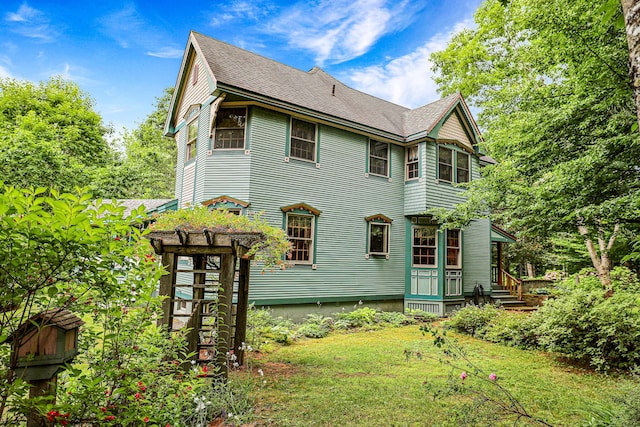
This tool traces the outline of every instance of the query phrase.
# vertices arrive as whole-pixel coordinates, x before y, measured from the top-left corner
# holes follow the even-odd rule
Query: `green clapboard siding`
[[[299,265],[286,270],[263,274],[256,270],[252,273],[250,298],[262,302],[287,300],[292,301],[314,298],[339,299],[399,295],[404,294],[404,229],[403,225],[404,149],[400,147],[391,147],[392,183],[386,178],[366,176],[367,137],[322,125],[318,127],[321,164],[293,160],[285,163],[286,138],[289,121],[289,116],[254,107],[249,131],[251,140],[250,202],[252,211],[264,211],[264,218],[274,225],[282,226],[284,217],[280,207],[303,202],[321,211],[317,221],[316,248],[315,257],[317,269],[313,271],[310,265]],[[394,220],[390,228],[390,260],[380,257],[365,258],[367,238],[367,224],[364,218],[378,212]]]
[[[464,200],[463,195],[464,189],[456,187],[449,183],[437,181],[437,144],[431,142],[426,143],[425,164],[426,202],[427,208],[452,208],[456,205]]]
[[[473,221],[463,232],[463,290],[466,295],[472,293],[476,283],[482,284],[487,294],[491,287],[490,279],[491,248],[490,241],[491,228],[489,219],[479,219]]]

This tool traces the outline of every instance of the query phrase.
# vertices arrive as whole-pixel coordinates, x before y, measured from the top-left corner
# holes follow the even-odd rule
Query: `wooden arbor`
[[[214,364],[217,368],[213,374],[227,378],[229,364],[233,362],[231,355],[235,355],[237,364],[242,364],[247,319],[250,261],[246,255],[250,248],[265,239],[263,233],[216,233],[206,228],[200,231],[188,231],[178,228],[174,231],[152,231],[148,236],[156,254],[161,255],[163,265],[167,272],[160,280],[160,295],[166,297],[163,303],[163,316],[161,323],[167,325],[171,332],[184,327],[189,328],[188,338],[189,352],[195,352],[195,361],[200,365]],[[182,298],[177,298],[177,290],[182,294]]]

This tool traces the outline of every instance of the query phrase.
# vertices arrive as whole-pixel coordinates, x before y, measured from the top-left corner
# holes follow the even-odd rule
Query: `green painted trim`
[[[247,106],[245,112],[246,110],[246,119],[244,136],[245,138],[244,149],[246,150],[250,150],[251,146],[251,132],[249,132],[250,126],[251,128],[252,118],[253,109],[251,106]]]
[[[438,260],[437,258],[438,281],[438,296],[442,298],[445,294],[446,268],[446,232],[438,226],[437,232],[437,236],[438,244],[437,252]]]
[[[408,294],[404,296],[405,299],[412,300],[420,300],[439,301],[444,301],[442,297],[443,296],[437,295],[438,296],[418,295]]]
[[[258,305],[278,305],[314,303],[348,302],[368,301],[402,300],[404,296],[400,294],[391,294],[389,295],[359,296],[337,296],[333,297],[301,298],[294,298],[288,299],[284,298],[274,299],[250,299],[249,302]]]
[[[320,155],[321,125],[318,123],[316,123],[316,144],[315,151],[316,149],[315,156],[315,162],[316,164],[320,164]]]
[[[292,118],[290,115],[288,118],[288,123],[285,134],[286,139],[285,142],[285,151],[284,156],[286,157],[290,157],[291,137]]]
[[[313,251],[313,264],[317,264],[317,256],[318,236],[318,221],[319,215],[314,215],[314,231],[313,246],[314,244]]]

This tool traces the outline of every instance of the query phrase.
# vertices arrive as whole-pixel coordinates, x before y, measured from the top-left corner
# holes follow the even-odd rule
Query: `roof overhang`
[[[502,229],[492,224],[491,227],[491,242],[512,243],[517,243],[517,238],[513,235]]]

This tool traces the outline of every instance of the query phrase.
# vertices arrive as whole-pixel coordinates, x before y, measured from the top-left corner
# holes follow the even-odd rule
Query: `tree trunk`
[[[630,81],[633,91],[638,123],[640,128],[640,0],[621,0],[622,8],[624,16],[629,53],[630,62],[629,67],[629,75]]]
[[[604,289],[609,289],[611,285],[611,276],[610,274],[612,266],[609,256],[609,253],[616,239],[619,232],[619,224],[616,224],[607,242],[605,239],[605,232],[603,227],[598,227],[597,232],[598,247],[596,248],[594,241],[589,235],[589,229],[583,225],[578,226],[579,233],[585,238],[585,243],[593,265],[597,272],[599,278]]]
[[[531,278],[535,277],[535,269],[534,265],[531,262],[527,261],[526,262],[527,277]]]

